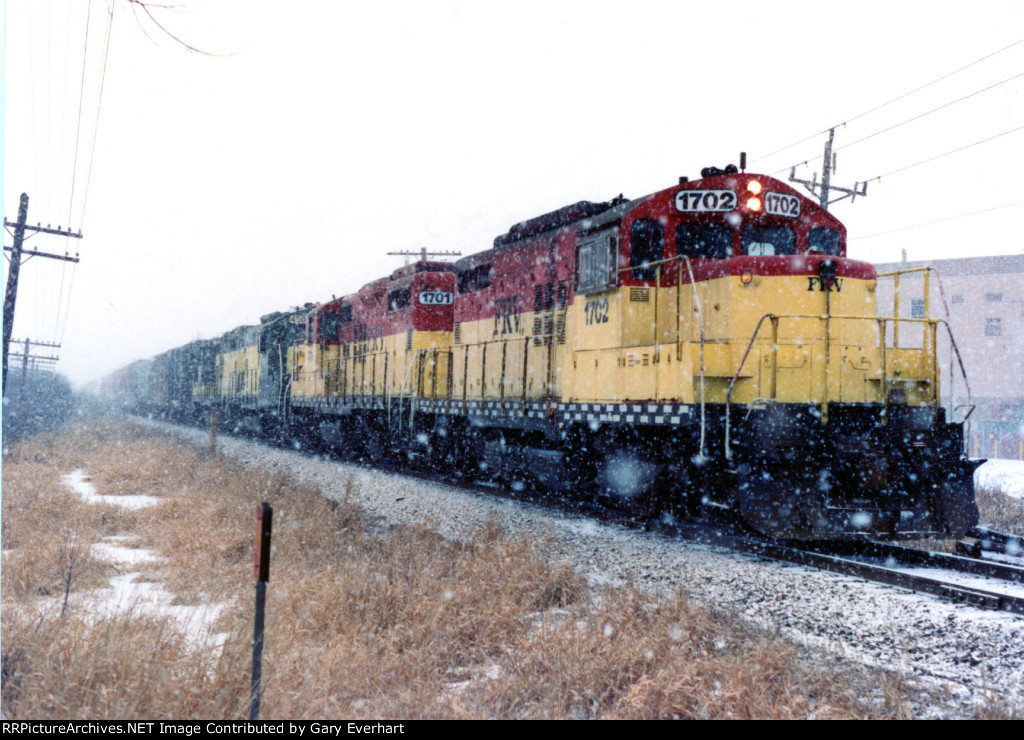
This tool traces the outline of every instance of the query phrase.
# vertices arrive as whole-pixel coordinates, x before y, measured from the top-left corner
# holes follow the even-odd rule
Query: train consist
[[[203,422],[212,415],[271,434],[300,435],[368,459],[401,457],[416,465],[511,482],[531,479],[564,496],[611,498],[640,511],[698,518],[715,509],[728,509],[757,531],[786,539],[960,537],[978,523],[972,479],[976,465],[963,454],[963,430],[940,405],[936,343],[942,320],[881,315],[877,309],[875,268],[846,257],[846,228],[828,212],[778,180],[729,166],[641,198],[577,203],[513,226],[487,249],[452,263],[419,260],[340,298],[265,317],[214,340],[197,341],[121,370],[103,383],[107,396],[135,411]]]

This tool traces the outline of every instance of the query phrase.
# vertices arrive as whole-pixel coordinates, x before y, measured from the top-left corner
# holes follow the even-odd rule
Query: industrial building
[[[1024,459],[1024,254],[878,264],[878,314],[906,318],[935,318],[947,321],[966,372],[966,384],[962,376],[956,354],[943,325],[938,328],[937,344],[942,369],[941,384],[943,404],[959,420],[969,413],[967,430],[968,452],[972,457],[1014,459]],[[899,321],[901,346],[912,346],[924,340],[920,324]]]

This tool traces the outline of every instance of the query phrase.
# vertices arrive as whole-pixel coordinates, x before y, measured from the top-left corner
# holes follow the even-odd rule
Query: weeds
[[[27,441],[13,450],[3,468],[5,534],[2,711],[8,718],[238,718],[246,716],[252,601],[252,539],[256,503],[269,500],[275,508],[274,554],[268,591],[262,713],[275,718],[635,718],[906,717],[905,689],[885,674],[850,667],[825,669],[775,636],[751,629],[735,617],[695,605],[683,594],[658,602],[634,589],[594,594],[581,574],[546,557],[544,543],[513,537],[492,522],[467,541],[453,542],[424,527],[380,525],[346,498],[326,502],[317,490],[210,455],[205,445],[194,447],[120,423],[106,421]],[[157,581],[174,594],[176,603],[225,605],[213,628],[229,636],[223,648],[202,648],[172,620],[133,612],[102,620],[92,617],[86,602],[67,597],[98,585],[111,567],[95,560],[84,545],[114,535],[126,535],[165,558],[139,577]],[[100,492],[163,497],[159,506],[127,512],[108,506],[86,506],[59,484],[60,475],[76,468],[88,469]],[[66,616],[39,607],[39,596],[65,597]],[[73,539],[48,538],[62,517],[75,524]]]
[[[982,523],[996,530],[1019,535],[1024,535],[1024,498],[1015,499],[998,489],[980,486],[975,491]]]

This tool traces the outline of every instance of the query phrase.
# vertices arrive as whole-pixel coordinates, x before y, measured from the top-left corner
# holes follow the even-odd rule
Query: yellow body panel
[[[299,345],[289,349],[289,366],[292,377],[291,393],[294,399],[351,399],[376,396],[394,397],[443,398],[449,395],[449,377],[451,332],[409,332],[364,341],[333,345]]]
[[[258,347],[254,345],[218,355],[216,359],[216,379],[218,395],[224,398],[255,398],[258,394],[260,371],[260,359]]]
[[[702,396],[709,403],[802,403],[881,403],[896,391],[911,405],[934,404],[938,394],[932,322],[918,321],[923,347],[892,347],[892,320],[874,316],[874,281],[843,278],[840,291],[823,292],[804,276],[756,276],[746,285],[735,275],[680,287],[621,287],[587,296],[578,295],[572,305],[522,314],[503,322],[487,319],[457,325],[454,332],[408,332],[338,346],[300,345],[289,350],[293,398],[446,398],[471,401],[555,401],[593,403],[636,401],[698,403]],[[225,377],[246,377],[250,360],[243,352],[225,354]]]
[[[898,388],[910,405],[935,404],[938,392],[932,324],[918,321],[923,347],[893,349],[891,339],[893,320],[880,321],[874,314],[874,281],[843,278],[840,291],[822,292],[804,276],[758,276],[745,286],[737,275],[676,287],[626,287],[595,296],[579,296],[570,311],[569,326],[575,326],[572,382],[562,382],[563,400],[583,402],[643,401],[692,402],[700,401],[702,354],[704,398],[708,403],[725,403],[730,385],[735,384],[729,400],[737,404],[763,401],[800,403],[878,403],[883,401],[883,372],[889,393]],[[595,301],[601,302],[600,323],[593,322]],[[622,337],[616,350],[616,333]]]

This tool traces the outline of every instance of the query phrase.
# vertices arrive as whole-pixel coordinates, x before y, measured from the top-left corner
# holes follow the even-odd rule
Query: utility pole
[[[852,203],[856,196],[866,197],[867,183],[856,182],[852,189],[835,186],[831,184],[831,175],[835,173],[836,161],[832,148],[835,130],[833,127],[829,132],[829,137],[825,147],[823,161],[823,175],[821,184],[817,183],[817,174],[815,172],[811,181],[801,180],[795,177],[795,166],[791,170],[789,181],[803,184],[812,194],[818,197],[821,207],[827,210],[829,205],[849,197]],[[830,194],[834,189],[845,194],[837,198],[830,200]]]
[[[83,234],[63,230],[59,225],[56,230],[48,226],[44,228],[39,224],[32,226],[27,224],[28,203],[29,199],[27,193],[22,193],[20,200],[18,219],[15,223],[4,220],[4,227],[14,227],[14,241],[12,247],[4,246],[4,250],[12,252],[3,308],[3,364],[2,389],[5,394],[8,371],[8,355],[12,331],[25,232],[27,230],[81,239]],[[28,255],[55,259],[78,263],[80,258],[40,252],[36,250],[29,250]]]
[[[461,252],[456,251],[436,252],[428,252],[426,247],[422,247],[419,252],[408,251],[390,252],[386,253],[390,256],[417,257],[424,261],[432,257],[461,256]]]
[[[32,371],[39,369],[48,371],[52,369],[52,364],[57,362],[60,357],[35,355],[31,354],[31,346],[42,347],[61,348],[59,343],[36,342],[29,339],[11,341],[16,344],[24,344],[24,353],[11,353],[9,357],[22,360],[22,370],[20,396],[24,398],[27,385],[27,378],[30,359],[32,362]]]

